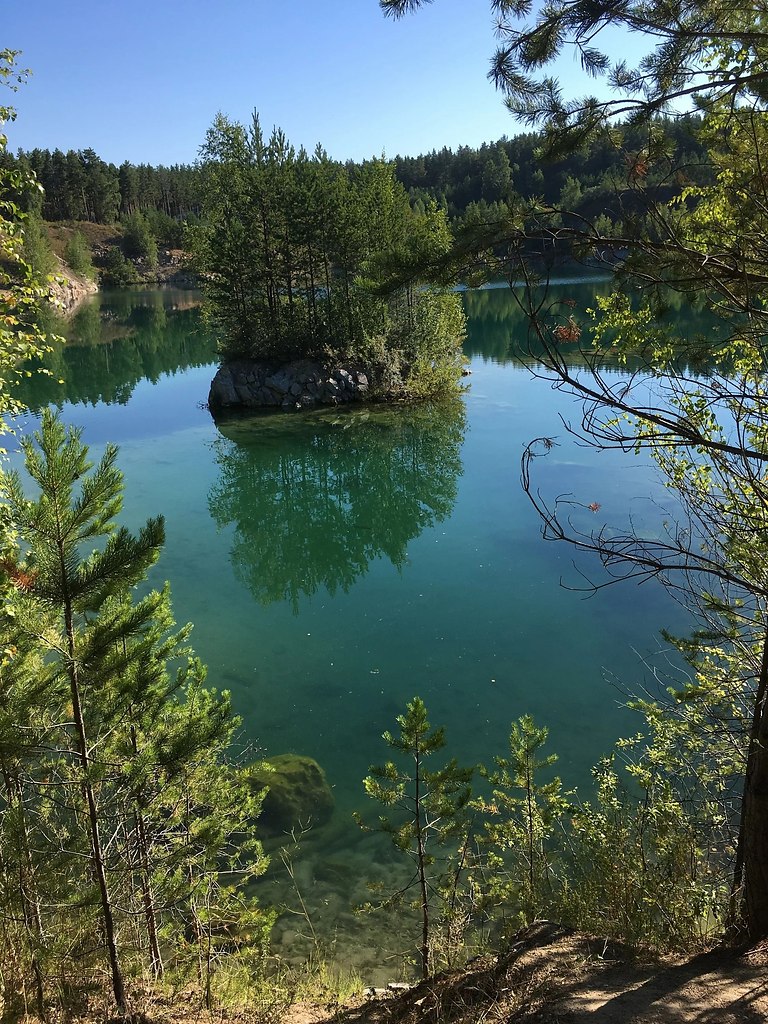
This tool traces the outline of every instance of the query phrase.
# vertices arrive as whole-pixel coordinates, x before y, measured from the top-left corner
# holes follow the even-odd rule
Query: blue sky
[[[10,148],[93,149],[107,161],[160,164],[192,162],[217,111],[244,122],[256,108],[266,129],[278,123],[296,146],[321,142],[333,157],[359,159],[375,155],[414,155],[444,146],[475,145],[521,131],[486,77],[495,42],[489,0],[440,0],[397,22],[383,17],[375,0],[248,0],[135,0],[130,4],[108,0],[12,0],[5,13],[2,46],[23,51],[19,61],[34,72],[29,82],[12,98],[19,117],[7,130]],[[566,81],[577,68],[569,56],[562,61],[558,72]]]

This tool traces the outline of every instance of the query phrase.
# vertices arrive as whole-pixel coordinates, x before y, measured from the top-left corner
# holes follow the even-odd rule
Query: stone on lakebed
[[[331,817],[334,807],[334,799],[324,771],[313,758],[295,754],[283,754],[265,759],[273,770],[253,771],[251,777],[254,789],[259,790],[268,787],[258,824],[262,834],[270,836],[290,832],[293,828],[322,825]]]

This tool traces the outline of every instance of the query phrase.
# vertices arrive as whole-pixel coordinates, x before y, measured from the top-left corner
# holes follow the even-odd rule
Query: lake
[[[464,293],[469,318],[467,391],[457,401],[420,406],[274,414],[215,423],[205,405],[215,361],[215,345],[202,326],[195,293],[177,291],[105,293],[79,312],[71,329],[74,340],[52,357],[53,378],[33,378],[24,396],[32,409],[55,402],[67,423],[79,425],[96,458],[107,441],[117,442],[126,489],[123,521],[135,530],[149,515],[165,515],[168,542],[152,581],[170,580],[177,621],[194,621],[193,644],[209,668],[209,684],[230,690],[247,740],[261,756],[295,751],[318,759],[335,791],[336,811],[330,825],[308,832],[293,855],[292,880],[277,856],[262,886],[264,898],[297,907],[297,888],[311,913],[314,927],[339,959],[359,965],[367,981],[395,971],[382,960],[403,942],[391,925],[351,914],[350,903],[364,903],[368,878],[392,881],[394,855],[378,836],[365,836],[351,820],[354,808],[375,817],[361,786],[369,766],[387,757],[381,735],[415,694],[425,699],[432,723],[446,726],[447,754],[471,764],[505,753],[510,722],[527,713],[547,727],[563,781],[587,795],[592,764],[641,724],[623,702],[666,664],[661,628],[686,632],[685,615],[657,584],[621,584],[589,595],[582,576],[603,580],[599,563],[541,538],[540,521],[520,485],[520,458],[528,440],[555,436],[558,446],[536,464],[536,484],[546,496],[570,493],[581,506],[573,515],[582,528],[635,521],[655,527],[650,499],[669,500],[648,459],[579,447],[559,417],[579,421],[579,407],[536,375],[536,359],[519,355],[525,329],[506,288]],[[289,959],[306,948],[307,921],[288,912],[277,924],[275,942]],[[607,283],[559,286],[582,309]]]

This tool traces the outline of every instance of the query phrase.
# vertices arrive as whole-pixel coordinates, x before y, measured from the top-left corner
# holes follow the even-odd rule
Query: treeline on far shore
[[[446,211],[451,221],[463,218],[475,207],[502,203],[514,193],[525,198],[537,197],[547,204],[592,218],[603,214],[615,220],[626,215],[626,195],[619,201],[619,183],[626,183],[628,154],[636,154],[640,165],[648,148],[648,127],[624,125],[620,144],[607,139],[553,163],[545,163],[538,157],[539,136],[531,132],[474,147],[443,148],[422,155],[394,157],[395,176],[405,188],[416,211],[423,212],[431,199]],[[2,154],[5,163],[33,171],[44,190],[18,197],[25,208],[47,221],[82,221],[108,225],[142,213],[147,218],[158,243],[174,247],[183,244],[183,223],[200,217],[203,195],[204,163],[154,166],[126,161],[118,166],[103,160],[93,149],[63,151],[35,149]],[[697,140],[698,115],[688,114],[664,121],[664,133],[674,157],[674,167],[661,159],[640,168],[645,185],[659,188],[671,194],[688,182],[707,180],[711,174],[702,145]]]

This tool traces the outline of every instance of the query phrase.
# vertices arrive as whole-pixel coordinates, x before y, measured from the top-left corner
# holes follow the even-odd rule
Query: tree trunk
[[[416,759],[415,782],[415,805],[418,873],[421,902],[422,924],[421,958],[422,964],[422,978],[427,979],[429,975],[429,903],[426,872],[426,855],[422,822],[420,759],[418,753]]]
[[[768,938],[768,707],[768,628],[763,639],[760,669],[749,741],[731,905],[731,935],[737,942],[751,946]]]
[[[81,773],[81,783],[86,802],[89,828],[92,862],[100,897],[104,930],[114,997],[118,1012],[124,1015],[126,1011],[125,989],[117,951],[114,919],[101,841],[97,803],[91,778],[90,755],[81,700],[79,676],[75,650],[73,609],[70,600],[65,597],[65,625],[68,647],[68,670],[74,722],[77,736],[77,750]],[[62,551],[62,583],[67,579]]]
[[[535,916],[534,911],[535,874],[534,869],[534,835],[533,778],[531,760],[532,754],[526,750],[525,768],[527,833],[528,880],[528,895],[525,908],[526,919],[525,923],[529,924],[533,922]]]
[[[159,943],[156,910],[151,881],[149,847],[145,819],[140,807],[139,794],[134,792],[134,818],[140,870],[140,883],[146,924],[152,974],[156,979],[163,977],[164,969]],[[134,756],[138,758],[138,748],[136,728],[132,723],[130,729],[131,745]]]
[[[308,263],[309,285],[308,295],[309,307],[309,315],[311,326],[311,334],[314,341],[320,340],[320,334],[317,315],[316,292],[314,254],[311,242],[307,250]]]
[[[22,786],[19,777],[3,763],[2,770],[9,805],[16,803],[18,809],[21,851],[18,866],[20,899],[30,957],[30,964],[35,981],[37,1011],[40,1018],[45,1020],[44,982],[38,951],[43,943],[43,933],[42,916],[34,878],[34,864],[32,858],[24,808]]]
[[[146,923],[152,973],[154,978],[161,978],[165,972],[159,944],[156,912],[150,877],[150,867],[144,815],[136,808],[135,813],[135,821],[138,840],[142,898]]]

